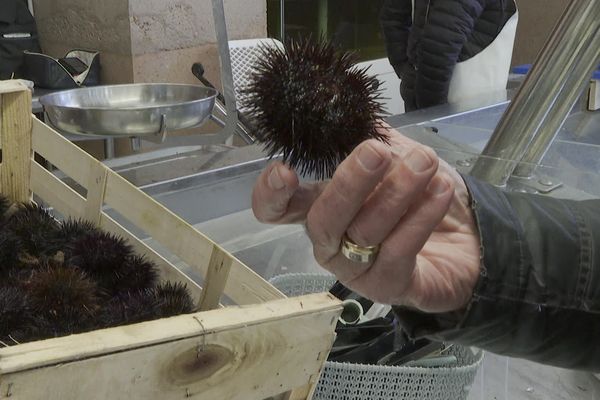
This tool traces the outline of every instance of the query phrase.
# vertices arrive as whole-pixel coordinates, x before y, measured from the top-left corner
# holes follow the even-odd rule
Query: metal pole
[[[223,0],[212,0],[213,15],[220,61],[221,79],[225,101],[227,116],[224,129],[218,136],[224,136],[233,134],[238,123],[237,115],[236,100],[234,88],[233,75],[230,56],[226,24]]]
[[[572,0],[537,59],[517,94],[499,122],[494,133],[472,171],[473,176],[499,186],[504,186],[518,163],[522,159],[529,163],[537,163],[544,154],[590,76],[600,56],[600,0]],[[531,173],[531,168],[521,167],[520,172],[526,174]],[[531,145],[531,151],[523,158]]]
[[[281,42],[285,43],[285,0],[280,0],[280,38]]]
[[[320,0],[318,3],[318,9],[317,13],[318,17],[318,35],[317,39],[322,40],[328,40],[328,36],[329,32],[328,33],[329,5],[329,0]]]

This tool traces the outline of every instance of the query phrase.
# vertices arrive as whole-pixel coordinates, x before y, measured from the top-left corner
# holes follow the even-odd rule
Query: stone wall
[[[220,84],[218,72],[219,68],[212,12],[212,2],[208,0],[180,0],[167,2],[163,0],[129,0],[131,20],[131,34],[134,82],[156,82],[163,81],[187,83],[197,82],[189,70],[194,62],[202,62],[205,68],[207,79],[216,84]],[[266,0],[225,0],[225,9],[229,40],[266,37]]]
[[[127,0],[34,0],[34,9],[41,45],[44,52],[56,57],[63,56],[67,51],[77,48],[92,49],[101,51],[102,77],[104,82],[117,83],[133,82],[133,66],[131,60],[131,39]]]
[[[34,0],[34,8],[43,50],[50,55],[60,56],[72,48],[87,48],[100,50],[103,70],[102,77],[104,83],[145,82],[168,82],[191,83],[197,82],[189,70],[194,62],[202,62],[205,66],[207,77],[215,83],[219,82],[218,61],[211,0]],[[266,37],[266,0],[225,0],[225,11],[230,39]]]

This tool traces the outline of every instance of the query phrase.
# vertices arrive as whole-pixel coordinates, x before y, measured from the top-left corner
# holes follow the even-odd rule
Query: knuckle
[[[366,230],[364,226],[364,222],[360,221],[355,221],[349,227],[346,232],[350,240],[355,243],[361,246],[367,246],[372,245],[368,240],[368,235],[366,234],[367,228]]]
[[[312,243],[314,248],[324,249],[329,248],[335,245],[335,239],[332,234],[327,228],[323,222],[322,219],[315,215],[315,211],[311,210],[308,214],[306,224],[307,232]]]
[[[330,184],[334,194],[338,198],[335,200],[343,201],[353,194],[354,191],[352,187],[352,176],[347,169],[338,169],[332,180]]]
[[[421,145],[420,147],[421,149],[425,154],[432,162],[436,170],[439,163],[439,158],[435,150],[429,146]]]
[[[265,217],[263,208],[264,206],[263,202],[259,199],[259,195],[256,188],[254,189],[252,196],[252,210],[255,217],[259,222],[267,222]]]
[[[316,261],[320,266],[325,267],[328,262],[331,258],[331,256],[326,254],[322,249],[316,246],[313,246],[313,255]]]

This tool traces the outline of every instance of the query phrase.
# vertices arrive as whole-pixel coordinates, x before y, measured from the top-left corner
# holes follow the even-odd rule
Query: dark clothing
[[[0,0],[0,80],[5,79],[10,79],[14,74],[18,74],[23,61],[23,50],[40,51],[34,18],[29,11],[26,0]]]
[[[415,337],[427,336],[435,340],[453,342],[482,348],[500,354],[518,357],[566,368],[600,371],[600,200],[572,201],[519,193],[509,193],[465,176],[472,200],[472,206],[478,225],[483,253],[481,274],[467,311],[434,315],[429,315],[399,307],[395,309],[406,330]]]
[[[454,68],[457,62],[468,60],[482,51],[495,39],[508,20],[516,11],[514,0],[415,0],[414,19],[411,0],[384,0],[380,16],[388,57],[401,81],[401,92],[407,110],[429,107],[447,102],[448,91]]]

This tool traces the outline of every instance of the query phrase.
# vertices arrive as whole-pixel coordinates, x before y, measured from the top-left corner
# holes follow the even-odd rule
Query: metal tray
[[[164,135],[166,131],[171,131],[200,126],[211,114],[217,93],[215,89],[197,85],[171,84],[125,84],[93,87],[69,90],[45,95],[40,100],[50,124],[64,133],[79,135],[124,137]]]

